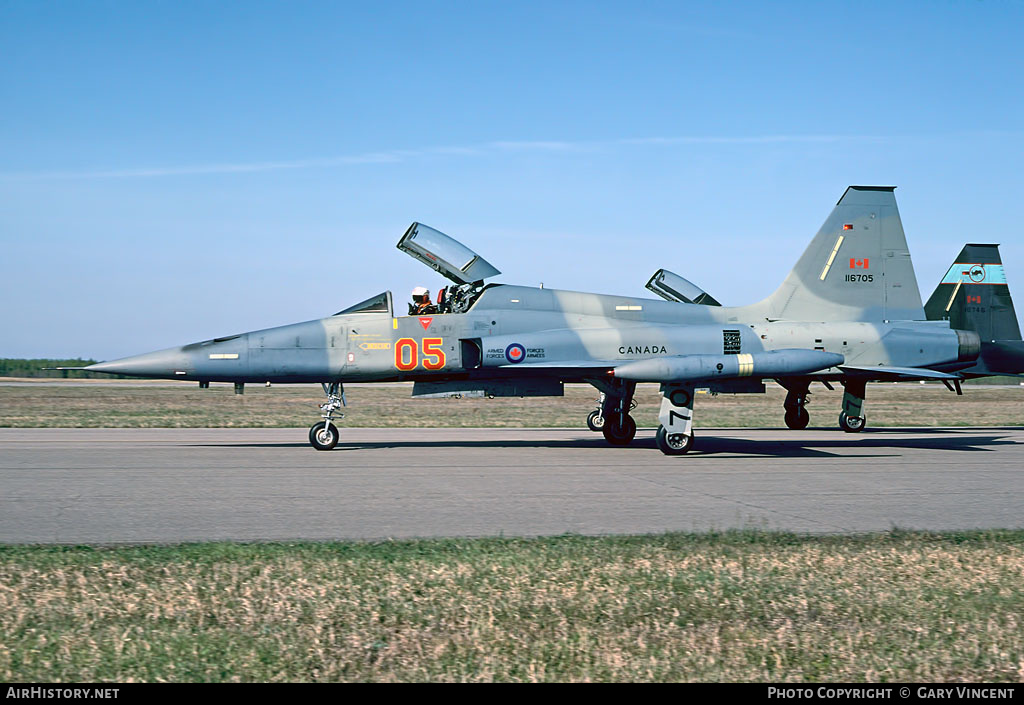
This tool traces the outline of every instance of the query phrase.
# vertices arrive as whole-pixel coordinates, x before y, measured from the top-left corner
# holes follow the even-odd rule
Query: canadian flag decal
[[[968,295],[966,298],[968,304],[974,303],[979,304],[981,303],[981,296],[974,296]]]
[[[850,258],[850,268],[855,269],[859,268],[868,269],[869,267],[869,259],[866,258],[862,259]]]
[[[432,323],[432,317],[419,317],[419,322],[426,331]]]

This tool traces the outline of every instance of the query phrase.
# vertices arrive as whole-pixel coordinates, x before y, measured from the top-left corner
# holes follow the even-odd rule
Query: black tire
[[[787,410],[785,414],[785,422],[788,428],[795,430],[805,429],[809,423],[809,414],[805,408]]]
[[[605,422],[601,430],[606,440],[613,445],[627,445],[634,439],[637,429],[635,421],[628,414],[625,418],[625,423],[621,425],[611,419],[605,419]]]
[[[693,448],[694,437],[692,433],[690,435],[682,434],[668,434],[664,426],[659,425],[656,435],[656,443],[659,449],[666,455],[681,455],[686,453]]]
[[[587,416],[587,425],[590,430],[594,432],[601,432],[604,425],[604,419],[601,410],[594,410]]]
[[[849,417],[842,411],[839,417],[839,425],[842,430],[847,433],[857,433],[862,431],[866,425],[866,417]]]
[[[309,439],[310,443],[316,450],[323,451],[331,450],[337,445],[340,435],[337,428],[333,423],[320,422],[315,424],[310,428],[309,435]]]

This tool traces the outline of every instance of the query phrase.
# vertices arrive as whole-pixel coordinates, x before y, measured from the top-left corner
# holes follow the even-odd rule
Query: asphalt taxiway
[[[307,429],[54,429],[0,429],[0,543],[103,544],[224,540],[359,539],[398,537],[641,533],[746,527],[813,532],[858,532],[905,528],[939,530],[1024,527],[1024,428],[871,429],[856,436],[829,429],[698,429],[695,451],[683,457],[666,457],[655,448],[652,429],[642,429],[631,447],[612,447],[586,429],[342,429],[342,442],[332,452],[316,452],[306,442]]]

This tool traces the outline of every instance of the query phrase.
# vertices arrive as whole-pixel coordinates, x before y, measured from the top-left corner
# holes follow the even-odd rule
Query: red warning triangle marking
[[[419,317],[419,322],[426,331],[432,323],[432,317]]]

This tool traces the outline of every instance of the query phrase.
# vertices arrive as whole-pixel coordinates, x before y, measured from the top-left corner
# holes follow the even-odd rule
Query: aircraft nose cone
[[[90,365],[84,369],[91,371],[142,377],[166,377],[185,376],[190,372],[193,366],[189,363],[188,357],[178,348],[174,348]]]

